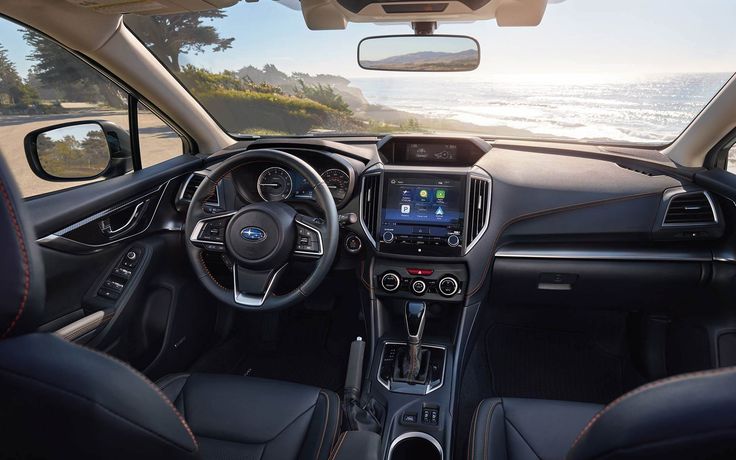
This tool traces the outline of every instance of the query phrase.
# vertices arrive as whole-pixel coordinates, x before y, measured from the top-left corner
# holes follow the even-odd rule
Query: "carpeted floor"
[[[344,280],[322,292],[330,298],[310,298],[310,304],[296,306],[282,311],[265,313],[240,314],[228,339],[210,350],[191,367],[190,372],[227,373],[288,381],[321,387],[341,392],[344,382],[350,345],[357,335],[365,336],[363,322],[359,320],[360,306],[357,287]]]

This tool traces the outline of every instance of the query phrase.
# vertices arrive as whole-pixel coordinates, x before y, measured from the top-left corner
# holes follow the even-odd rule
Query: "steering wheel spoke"
[[[225,230],[235,211],[217,214],[197,221],[189,237],[190,242],[194,245],[208,251],[225,253],[225,248],[224,242],[225,238]]]
[[[267,300],[272,294],[274,288],[287,265],[287,263],[276,269],[262,270],[255,270],[243,267],[236,263],[233,264],[234,300],[237,304],[249,307],[259,307],[265,304]]]
[[[294,259],[301,259],[312,260],[321,257],[324,253],[324,248],[323,235],[326,230],[324,221],[322,219],[300,214],[296,214],[294,221],[296,225],[297,234],[293,252]]]

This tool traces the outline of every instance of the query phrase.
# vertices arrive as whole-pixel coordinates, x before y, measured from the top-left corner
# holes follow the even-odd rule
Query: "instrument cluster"
[[[265,201],[304,200],[314,200],[313,189],[305,178],[295,171],[279,166],[269,166],[259,174],[256,184],[258,194]],[[350,177],[347,172],[337,168],[331,168],[322,171],[318,171],[328,187],[336,203],[343,201],[350,190]]]
[[[316,203],[313,188],[304,176],[287,165],[269,161],[255,160],[233,171],[233,179],[238,193],[244,201],[252,203],[261,201],[274,202],[282,201],[291,202]],[[351,198],[354,190],[356,173],[350,162],[334,154],[313,150],[292,149],[287,151],[309,164],[321,177],[327,186],[338,208],[344,206]]]

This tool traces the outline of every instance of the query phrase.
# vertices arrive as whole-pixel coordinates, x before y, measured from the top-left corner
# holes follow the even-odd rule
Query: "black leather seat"
[[[197,458],[299,459],[326,460],[339,430],[339,398],[332,392],[296,384],[229,375],[175,375],[162,380],[160,388],[126,364],[100,352],[71,343],[51,334],[33,333],[43,307],[45,279],[31,224],[25,218],[22,201],[0,157],[0,348],[0,458],[190,459]]]
[[[468,450],[468,458],[472,460],[525,459],[561,459],[578,460],[601,459],[701,459],[736,459],[736,368],[731,367],[676,376],[650,383],[627,393],[604,407],[592,404],[529,399],[495,398],[482,401],[476,410]]]
[[[334,392],[297,384],[261,379],[227,375],[186,374],[167,377],[159,382],[164,395],[173,402],[179,412],[183,415],[198,441],[202,458],[305,459],[326,459],[338,433],[339,427],[340,401]]]
[[[481,401],[474,415],[468,446],[470,459],[560,459],[564,457],[576,437],[590,419],[603,407],[593,404],[546,400],[507,398],[492,398]]]

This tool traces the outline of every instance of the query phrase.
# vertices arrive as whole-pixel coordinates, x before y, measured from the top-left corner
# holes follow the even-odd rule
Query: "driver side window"
[[[726,164],[725,166],[727,171],[732,172],[730,173],[736,174],[736,143],[730,147],[727,153]]]
[[[8,165],[23,196],[28,198],[118,176],[139,168],[149,166],[182,154],[184,150],[181,136],[142,104],[138,104],[138,136],[140,151],[135,153],[130,138],[128,94],[95,69],[48,37],[0,16],[0,153]],[[34,155],[27,159],[28,135],[34,131],[47,130],[32,138]],[[133,157],[139,155],[141,161],[137,165]]]

